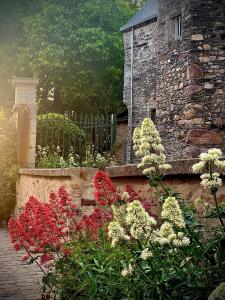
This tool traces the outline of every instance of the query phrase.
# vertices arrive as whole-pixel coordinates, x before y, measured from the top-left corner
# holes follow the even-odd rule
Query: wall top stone
[[[49,169],[32,169],[22,168],[19,170],[19,174],[22,175],[38,176],[45,177],[72,177],[78,175],[82,177],[86,177],[90,175],[92,176],[99,170],[95,168],[89,168],[81,167],[79,168],[71,168]],[[108,173],[111,178],[122,177],[140,176],[144,176],[141,169],[138,168],[138,164],[127,164],[129,165],[124,165],[109,167],[107,167],[105,171]],[[194,163],[198,162],[198,159],[184,159],[180,160],[167,161],[172,165],[172,169],[168,170],[165,175],[174,175],[193,174],[192,168],[191,168]]]
[[[35,78],[29,78],[15,77],[14,75],[12,82],[13,87],[15,88],[19,86],[29,86],[36,87],[39,82],[39,79]]]
[[[95,168],[86,168],[82,167],[80,168],[68,168],[48,169],[38,169],[32,168],[34,169],[23,168],[19,169],[19,174],[22,175],[38,176],[45,177],[71,177],[77,175],[78,175],[81,177],[85,177],[89,174],[93,174],[97,172],[97,169]]]

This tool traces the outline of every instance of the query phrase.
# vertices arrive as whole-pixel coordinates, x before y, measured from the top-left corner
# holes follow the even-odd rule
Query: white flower
[[[175,232],[171,223],[167,222],[163,223],[165,224],[162,224],[157,236],[154,240],[154,242],[160,244],[161,246],[168,245],[174,246],[177,248],[189,245],[190,243],[190,239],[186,236],[184,232],[180,232],[176,233]]]
[[[117,222],[116,221],[112,221],[109,225],[108,230],[108,234],[112,239],[112,246],[114,246],[119,242],[122,240],[128,240],[131,238],[127,235],[126,234],[124,228]]]
[[[128,206],[127,207],[126,223],[130,226],[130,233],[133,238],[137,239],[141,239],[146,238],[150,236],[152,232],[152,226],[157,224],[156,220],[147,213],[144,209],[140,201],[136,200],[126,205]]]
[[[201,184],[204,188],[210,188],[208,189],[217,188],[221,186],[222,186],[222,180],[223,179],[219,178],[220,174],[215,172],[211,174],[209,173],[202,174],[200,177],[202,179]]]
[[[222,153],[220,149],[212,148],[214,149],[209,149],[207,153],[201,153],[200,156],[200,160],[203,161],[208,161],[206,162],[213,161],[219,159],[222,155]]]
[[[182,212],[178,203],[178,202],[175,197],[168,197],[163,204],[162,209],[162,214],[161,212],[162,219],[169,221],[174,224],[178,227],[183,228],[185,227],[185,224]]]
[[[217,160],[214,161],[215,166],[221,169],[225,169],[225,161]]]
[[[144,260],[147,260],[148,258],[153,256],[153,253],[151,251],[150,252],[148,248],[144,249],[141,253],[140,258]]]
[[[133,268],[131,264],[129,264],[128,268],[126,268],[121,271],[121,275],[124,277],[131,275],[133,272]]]
[[[63,157],[60,157],[60,167],[62,168],[66,168],[67,167],[67,163],[65,161]]]
[[[112,208],[114,219],[114,221],[117,221],[122,227],[125,223],[126,211],[126,205],[117,206],[113,205],[111,206]]]
[[[201,161],[197,163],[192,166],[192,169],[194,173],[199,173],[204,170],[206,163],[203,161]]]
[[[121,194],[121,199],[126,202],[130,197],[128,192],[123,192],[122,196]]]
[[[153,122],[149,118],[145,118],[140,127],[135,128],[133,136],[134,149],[137,156],[141,157],[141,162],[137,167],[144,167],[146,164],[146,168],[142,172],[146,175],[150,175],[155,174],[160,171],[164,171],[170,169],[171,167],[170,165],[165,163],[166,162],[166,158],[164,154],[164,147],[162,146],[161,139],[157,130]]]
[[[174,234],[174,230],[173,229],[172,224],[166,221],[167,222],[164,222],[161,226],[159,231],[159,235],[160,237],[164,237],[168,238],[170,235]]]
[[[207,153],[204,153],[200,154],[200,162],[194,164],[192,168],[194,172],[198,173],[203,171],[204,169],[208,170],[208,173],[203,174],[200,176],[202,180],[201,184],[204,188],[208,188],[211,192],[215,192],[221,185],[222,187],[222,179],[220,178],[220,174],[216,172],[212,173],[215,168],[225,169],[225,161],[221,161],[221,159],[222,153],[220,149],[212,148],[214,149],[209,149]]]

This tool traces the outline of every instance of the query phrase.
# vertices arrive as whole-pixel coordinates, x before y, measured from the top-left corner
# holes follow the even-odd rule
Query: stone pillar
[[[39,82],[39,79],[25,78],[20,78],[14,77],[12,83],[15,90],[15,99],[14,112],[16,116],[17,128],[17,160],[21,167],[26,168],[35,168],[36,143],[36,115],[37,117],[36,108],[36,87]]]

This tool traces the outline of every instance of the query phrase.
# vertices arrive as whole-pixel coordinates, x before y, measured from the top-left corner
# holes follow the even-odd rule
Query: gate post
[[[36,125],[37,119],[36,104],[36,87],[39,82],[39,79],[28,78],[24,78],[14,77],[12,83],[12,84],[15,89],[15,97],[14,112],[16,116],[17,130],[17,160],[21,167],[26,168],[35,168],[36,143]]]
[[[117,114],[112,114],[111,117],[111,149],[112,151],[114,144],[115,146],[116,140],[116,134],[117,118]]]

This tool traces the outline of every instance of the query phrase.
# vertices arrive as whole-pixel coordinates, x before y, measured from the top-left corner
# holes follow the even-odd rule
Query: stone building
[[[128,109],[129,114],[128,161],[132,162],[133,158],[131,139],[133,129],[147,116],[153,117],[164,143],[168,157],[172,159],[196,157],[207,148],[218,147],[225,151],[225,35],[225,0],[149,0],[121,30],[124,32],[125,62],[124,71],[124,102]]]

